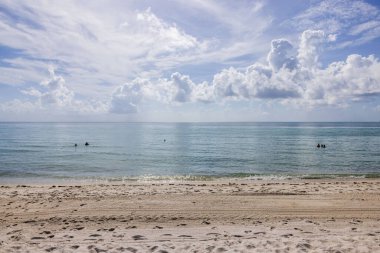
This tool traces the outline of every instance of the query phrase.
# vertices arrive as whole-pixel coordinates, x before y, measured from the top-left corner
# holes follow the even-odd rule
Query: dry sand
[[[208,252],[380,252],[380,179],[324,179],[320,180],[251,181],[171,182],[86,184],[70,185],[0,185],[0,252]]]

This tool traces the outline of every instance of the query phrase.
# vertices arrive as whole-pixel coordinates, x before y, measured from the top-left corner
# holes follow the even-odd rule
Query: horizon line
[[[0,121],[0,124],[5,123],[160,123],[164,124],[167,123],[380,123],[380,119],[379,121]]]

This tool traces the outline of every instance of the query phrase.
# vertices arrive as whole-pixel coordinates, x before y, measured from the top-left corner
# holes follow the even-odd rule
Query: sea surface
[[[380,176],[380,122],[372,123],[0,123],[0,182],[33,182],[59,180],[166,180],[174,179],[203,180],[225,177],[245,177],[255,179],[266,177],[282,178],[287,177],[304,177],[308,178],[338,176],[376,177]],[[316,148],[318,143],[325,144],[327,148]],[[89,142],[90,146],[84,146],[85,142]]]

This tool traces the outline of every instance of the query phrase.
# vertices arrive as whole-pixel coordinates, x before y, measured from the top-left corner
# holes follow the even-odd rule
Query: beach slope
[[[0,185],[0,252],[209,252],[380,252],[380,179],[337,179],[262,181],[234,180],[236,179],[215,181],[135,182],[122,183],[41,185]]]

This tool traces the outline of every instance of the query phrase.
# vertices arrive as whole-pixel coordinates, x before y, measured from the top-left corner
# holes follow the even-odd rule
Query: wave
[[[41,175],[37,175],[33,173],[27,173],[23,174],[19,173],[0,173],[0,182],[7,177],[11,177],[17,180],[17,178],[23,180],[31,177],[38,178],[44,178],[44,181],[48,180],[55,181],[65,181],[76,182],[76,181],[92,183],[100,182],[165,182],[198,181],[236,181],[240,180],[253,181],[265,181],[298,180],[307,180],[330,179],[339,179],[360,178],[365,179],[376,178],[380,178],[380,173],[357,174],[261,174],[239,173],[235,173],[219,175],[182,175],[160,176],[154,175],[132,176],[121,176],[109,177],[97,176],[81,177],[69,176],[47,175],[48,174]]]

